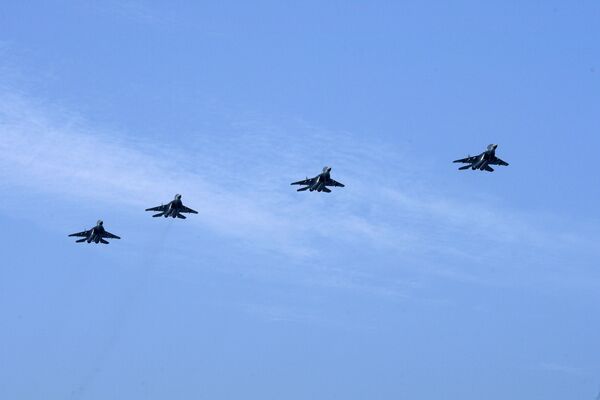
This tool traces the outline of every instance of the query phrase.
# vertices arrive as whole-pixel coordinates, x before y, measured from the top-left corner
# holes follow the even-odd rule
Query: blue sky
[[[6,4],[0,17],[0,203],[2,264],[0,268],[0,397],[19,399],[190,399],[332,399],[399,398],[422,399],[592,399],[600,389],[597,336],[600,294],[597,159],[600,99],[600,5],[596,2],[340,2],[176,2],[44,2]],[[492,174],[457,171],[451,160],[481,151],[488,143],[499,143],[498,155],[512,164]],[[325,165],[333,166],[333,177],[348,186],[330,194],[296,193],[288,182],[315,174]],[[185,221],[151,219],[142,209],[170,200],[176,192],[201,213]],[[65,235],[91,226],[98,218],[123,239],[108,246],[77,245]]]

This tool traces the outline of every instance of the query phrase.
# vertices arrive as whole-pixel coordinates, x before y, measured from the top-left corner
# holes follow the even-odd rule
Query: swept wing
[[[103,238],[114,239],[121,239],[120,237],[111,233],[107,231],[105,231],[102,235]]]
[[[81,232],[75,233],[68,235],[70,237],[87,237],[89,235],[90,231],[91,230],[86,230]]]
[[[146,209],[146,211],[154,211],[163,212],[167,210],[168,209],[168,205],[163,205],[155,207]]]
[[[330,178],[329,178],[326,183],[325,185],[328,186],[341,187],[345,187],[345,185],[334,180]]]
[[[291,183],[291,185],[313,185],[317,178],[307,178],[307,179]]]
[[[509,164],[506,162],[496,157],[495,158],[494,160],[489,162],[489,164],[496,165],[504,166],[508,166]]]
[[[476,162],[479,158],[479,156],[470,156],[465,158],[453,161],[455,163],[472,163]]]
[[[198,214],[198,212],[188,207],[182,205],[180,210],[178,211],[182,213],[187,213]]]

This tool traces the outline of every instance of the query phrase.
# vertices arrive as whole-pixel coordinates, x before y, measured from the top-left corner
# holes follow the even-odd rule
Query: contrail
[[[75,400],[83,400],[99,374],[102,372],[107,360],[112,353],[121,336],[128,322],[130,317],[140,302],[157,267],[165,247],[165,241],[171,231],[174,221],[169,220],[166,227],[163,227],[160,234],[156,235],[157,240],[153,243],[149,243],[144,250],[141,258],[142,272],[139,279],[129,293],[131,294],[124,299],[116,314],[113,328],[104,344],[100,346],[100,348],[96,358],[92,364],[92,368],[82,379],[79,385],[70,393],[70,399]]]

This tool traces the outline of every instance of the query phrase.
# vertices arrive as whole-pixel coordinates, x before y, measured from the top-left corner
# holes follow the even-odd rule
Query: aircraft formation
[[[497,144],[490,144],[485,151],[476,156],[471,156],[453,161],[455,163],[460,163],[467,164],[457,169],[462,170],[468,169],[492,172],[495,170],[490,166],[508,166],[509,164],[496,156]],[[296,191],[312,191],[331,193],[330,187],[345,187],[345,185],[331,178],[331,172],[332,168],[325,166],[321,173],[314,177],[291,183],[291,185],[297,185],[302,186]],[[184,205],[180,194],[176,194],[173,200],[166,204],[144,210],[157,213],[151,216],[156,217],[186,219],[185,214],[198,214],[198,212]],[[76,233],[68,235],[70,237],[82,237],[75,242],[78,243],[96,243],[109,244],[108,239],[121,239],[120,237],[109,232],[104,228],[103,221],[99,220],[93,228]]]

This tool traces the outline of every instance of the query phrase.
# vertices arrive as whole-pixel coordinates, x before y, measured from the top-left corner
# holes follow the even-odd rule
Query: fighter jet
[[[340,187],[344,187],[344,185],[330,178],[331,167],[323,167],[322,173],[313,178],[307,178],[304,180],[292,183],[290,185],[300,185],[305,186],[297,190],[298,192],[307,190],[321,192],[329,193],[332,191],[326,186]]]
[[[83,237],[75,242],[80,243],[86,242],[89,243],[93,242],[97,244],[99,243],[106,244],[110,244],[106,239],[121,239],[120,237],[113,234],[105,230],[103,226],[103,221],[99,220],[96,226],[89,230],[86,230],[78,233],[70,234],[69,237]]]
[[[187,213],[198,214],[198,212],[187,207],[183,205],[180,194],[176,194],[174,200],[168,203],[168,204],[146,209],[146,211],[155,211],[159,212],[152,217],[159,217],[164,216],[165,218],[170,217],[174,218],[187,219],[182,213]]]
[[[493,172],[494,170],[490,165],[508,166],[509,164],[495,156],[495,152],[498,145],[496,144],[490,144],[486,151],[477,156],[469,156],[463,159],[455,160],[454,163],[467,163],[468,165],[463,166],[458,169],[461,170],[465,170],[470,168],[473,170],[482,170]]]

